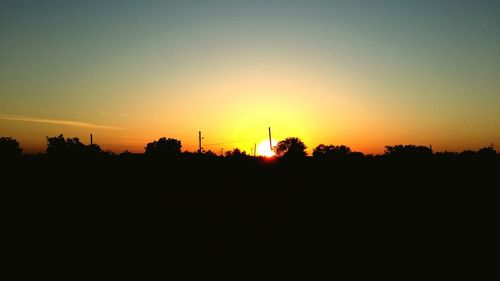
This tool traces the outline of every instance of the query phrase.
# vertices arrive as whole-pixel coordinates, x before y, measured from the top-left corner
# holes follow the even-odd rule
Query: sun
[[[269,140],[264,140],[260,142],[257,147],[257,154],[260,156],[271,157],[275,155],[274,151],[272,151],[270,147]],[[273,139],[271,140],[273,147],[278,143]]]

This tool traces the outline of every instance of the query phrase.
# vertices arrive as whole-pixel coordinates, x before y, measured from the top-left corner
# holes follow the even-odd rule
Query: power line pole
[[[93,136],[94,135],[90,134],[90,145],[93,145]]]
[[[273,150],[271,136],[271,129],[269,126],[268,130],[269,128],[269,141],[271,152]]]
[[[199,146],[198,153],[201,153],[202,151],[202,146],[201,141],[202,143],[202,138],[201,131],[199,131]]]

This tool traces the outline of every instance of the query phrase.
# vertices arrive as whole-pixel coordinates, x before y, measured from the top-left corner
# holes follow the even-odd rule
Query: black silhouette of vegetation
[[[22,155],[22,149],[21,149],[18,141],[17,140],[10,137],[0,137],[0,158],[11,158],[18,157]]]
[[[490,145],[490,146],[479,149],[477,153],[479,156],[486,157],[495,157],[497,153],[493,146],[494,145]]]
[[[414,158],[431,157],[432,155],[432,149],[426,146],[408,145],[396,145],[394,146],[386,146],[385,149],[385,155],[395,158]]]
[[[59,157],[76,157],[95,156],[103,153],[99,145],[95,144],[86,145],[80,142],[79,138],[66,138],[66,140],[62,134],[61,135],[52,137],[46,137],[47,141],[47,147],[46,152],[48,156]]]
[[[313,244],[317,241],[336,241],[341,244],[356,245],[375,240],[377,245],[401,244],[410,241],[416,248],[432,244],[437,234],[453,245],[464,240],[457,233],[464,233],[468,230],[481,231],[483,225],[490,225],[494,220],[497,188],[496,183],[500,166],[500,157],[492,146],[469,152],[434,152],[428,147],[412,145],[387,146],[384,155],[365,155],[353,151],[347,146],[319,145],[313,151],[312,158],[306,155],[304,142],[297,138],[288,138],[278,143],[275,157],[253,157],[238,149],[226,152],[223,157],[211,153],[181,152],[181,141],[170,138],[161,138],[148,144],[144,153],[133,153],[126,151],[117,155],[102,152],[98,145],[85,145],[77,138],[66,138],[60,135],[47,138],[46,154],[21,156],[11,161],[1,161],[2,181],[2,187],[14,211],[9,213],[19,224],[35,229],[39,239],[50,241],[59,233],[79,232],[83,237],[79,240],[98,245],[103,233],[111,232],[107,241],[116,241],[121,246],[137,238],[146,243],[156,240],[151,235],[159,237],[180,233],[178,239],[187,239],[190,243],[209,238],[210,233],[229,226],[229,230],[217,232],[218,238],[227,239],[236,231],[267,237],[276,231],[284,231],[276,236],[282,241],[300,232],[315,235],[307,242]],[[2,150],[16,151],[10,155],[20,155],[19,144],[10,138],[1,138]],[[18,227],[26,236],[25,242],[29,246],[31,231]],[[295,245],[301,239],[283,243]],[[328,236],[326,240],[318,238],[323,234]],[[99,157],[87,157],[98,153]],[[446,231],[455,228],[461,231]]]
[[[245,151],[242,151],[238,148],[236,148],[230,151],[226,151],[225,153],[225,157],[229,158],[238,159],[243,159],[247,157],[249,157],[248,156]]]
[[[319,158],[344,158],[350,155],[352,150],[348,147],[343,145],[338,146],[319,144],[313,151],[313,156]]]
[[[289,159],[299,159],[303,158],[307,155],[306,152],[306,146],[299,138],[293,137],[289,137],[277,143],[277,144],[274,148],[274,150],[277,156]]]
[[[167,138],[163,137],[158,140],[147,144],[145,148],[145,154],[152,157],[168,159],[178,159],[181,154],[181,141],[171,138]]]
[[[205,150],[201,153],[206,157],[211,158],[216,158],[219,156],[216,153],[211,150]]]

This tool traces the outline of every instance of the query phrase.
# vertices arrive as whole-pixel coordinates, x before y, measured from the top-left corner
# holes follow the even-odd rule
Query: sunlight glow
[[[269,140],[264,140],[260,142],[257,147],[257,152],[258,156],[260,156],[271,157],[275,155],[274,151],[272,151],[269,145]],[[273,139],[271,140],[273,147],[277,144],[277,141]]]

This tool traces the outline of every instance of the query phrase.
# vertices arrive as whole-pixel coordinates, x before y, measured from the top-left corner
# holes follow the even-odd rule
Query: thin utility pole
[[[269,141],[271,152],[273,150],[271,136],[271,129],[269,126],[268,130],[269,128]]]
[[[90,145],[93,145],[93,136],[94,135],[90,134]]]
[[[198,153],[201,153],[202,151],[202,145],[201,141],[202,143],[202,138],[201,131],[199,131],[199,146]]]

